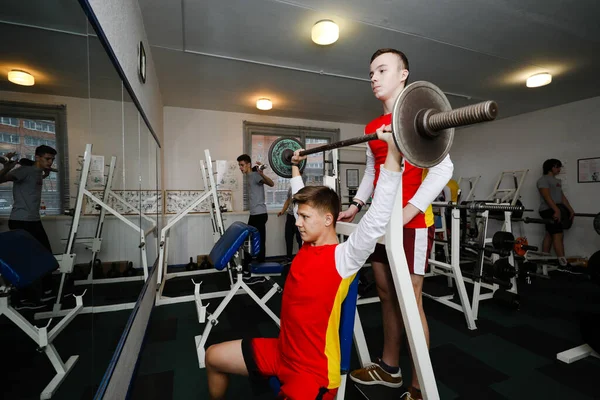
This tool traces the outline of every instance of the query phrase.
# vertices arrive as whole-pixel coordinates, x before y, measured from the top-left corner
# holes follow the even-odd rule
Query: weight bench
[[[260,245],[260,236],[257,229],[241,222],[234,222],[224,233],[214,246],[210,253],[209,258],[211,262],[218,271],[228,267],[235,271],[236,281],[217,308],[214,313],[207,315],[206,309],[209,304],[203,305],[200,290],[201,283],[194,282],[195,286],[194,293],[199,323],[206,323],[203,333],[195,338],[200,369],[205,367],[205,345],[213,326],[218,325],[218,318],[232,299],[240,290],[247,293],[269,316],[279,327],[280,319],[270,310],[266,304],[274,294],[282,291],[281,287],[268,276],[264,276],[272,285],[271,289],[262,297],[258,297],[243,281],[242,276],[243,247],[249,239],[249,252],[253,257],[259,253]],[[252,273],[264,275],[281,273],[284,267],[279,264],[271,262],[267,263],[250,263]]]
[[[0,233],[0,274],[4,281],[0,288],[0,315],[5,315],[30,337],[48,357],[56,372],[55,376],[42,392],[40,396],[41,399],[50,399],[71,370],[80,356],[71,356],[64,364],[52,342],[57,336],[81,310],[83,294],[76,297],[76,305],[53,329],[47,331],[52,321],[51,318],[45,326],[39,328],[33,325],[10,305],[10,292],[15,289],[25,289],[58,267],[58,263],[52,254],[39,243],[34,237],[24,230],[16,230]]]
[[[342,304],[339,329],[340,349],[340,356],[341,366],[340,364],[341,379],[340,386],[336,396],[336,400],[343,400],[345,396],[345,391],[348,373],[350,372],[350,362],[353,339],[355,317],[357,310],[358,287],[359,279],[358,272],[349,287],[347,295]],[[269,384],[276,395],[280,393],[280,381],[275,377],[269,378]]]

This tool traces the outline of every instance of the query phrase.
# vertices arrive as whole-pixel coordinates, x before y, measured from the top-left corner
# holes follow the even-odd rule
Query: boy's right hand
[[[391,127],[391,125],[382,125],[381,127],[376,130],[377,135],[379,139],[384,141],[388,144],[389,148],[391,148],[397,152],[398,152],[398,150],[395,143],[393,133]]]

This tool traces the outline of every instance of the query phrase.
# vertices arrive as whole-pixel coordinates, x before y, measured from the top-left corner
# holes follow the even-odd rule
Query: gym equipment
[[[514,236],[511,232],[497,231],[494,235],[492,239],[492,244],[495,249],[502,250],[509,250],[515,251],[515,253],[523,257],[528,250],[536,251],[539,249],[535,246],[529,246],[526,238],[522,237],[516,238]]]
[[[527,251],[530,250],[537,251],[539,247],[535,246],[529,246],[528,241],[526,237],[517,237],[514,242],[514,244],[513,251],[519,256],[524,256]]]
[[[76,280],[73,285],[105,284],[117,281],[129,281],[146,280],[148,276],[148,269],[146,247],[146,237],[154,231],[156,226],[156,220],[145,215],[120,196],[113,192],[111,188],[112,181],[116,167],[116,157],[111,157],[111,163],[102,167],[108,167],[103,193],[98,198],[87,189],[87,184],[93,156],[92,149],[92,144],[87,144],[82,159],[77,192],[74,210],[69,210],[68,214],[73,216],[68,236],[64,252],[55,256],[60,265],[61,281],[56,301],[53,305],[52,311],[35,313],[35,320],[67,315],[68,310],[62,310],[62,294],[66,275],[72,272],[75,258],[74,247],[77,243],[85,244],[92,253],[92,267],[90,272],[84,280]],[[101,249],[103,224],[107,212],[113,215],[136,232],[139,238],[139,248],[142,265],[143,276],[121,277],[122,271],[117,268],[104,269],[101,263],[95,262]],[[100,210],[94,236],[90,237],[78,237],[79,225],[83,211],[84,197],[89,202],[93,202]],[[141,224],[137,225],[107,204],[111,196],[128,210],[132,211],[151,224],[150,229],[144,230]],[[81,310],[81,314],[117,311],[127,309],[131,309],[135,306],[135,302],[91,307],[85,307]]]
[[[39,351],[45,353],[56,372],[56,374],[40,395],[40,399],[50,399],[73,368],[78,359],[77,355],[71,356],[65,363],[52,343],[59,333],[82,311],[84,293],[75,297],[76,305],[66,313],[65,317],[50,330],[49,326],[51,321],[44,327],[36,327],[10,305],[12,288],[24,289],[59,267],[58,262],[47,249],[42,246],[32,235],[22,229],[0,233],[0,273],[5,283],[0,286],[0,315],[4,315],[13,322],[29,337],[36,343]]]
[[[221,238],[225,230],[222,216],[223,208],[219,203],[219,198],[213,170],[213,163],[209,149],[204,149],[205,159],[199,161],[204,187],[204,193],[196,197],[182,210],[168,221],[160,233],[157,281],[159,286],[155,301],[155,306],[195,301],[197,306],[203,299],[224,297],[229,294],[229,290],[216,291],[200,295],[200,290],[199,286],[202,282],[197,283],[192,279],[197,288],[194,295],[166,296],[164,292],[168,281],[173,278],[218,273],[216,269],[212,268],[208,262],[203,262],[199,256],[197,260],[198,268],[191,270],[173,272],[168,270],[169,248],[171,229],[199,205],[205,202],[209,203],[210,220],[213,232],[213,239],[215,243]],[[229,269],[224,271],[228,276],[231,287],[234,283],[232,274]]]
[[[392,115],[392,130],[395,144],[400,152],[411,164],[423,168],[429,168],[441,162],[448,153],[452,144],[454,135],[454,128],[492,120],[496,118],[498,110],[497,104],[491,100],[452,110],[449,102],[445,95],[437,86],[425,81],[418,81],[406,86],[394,104]],[[280,138],[271,145],[269,152],[269,163],[276,174],[285,178],[291,178],[291,159],[295,150],[302,147],[296,147],[286,138]],[[377,134],[370,134],[317,147],[299,152],[303,156],[366,142],[377,139]]]
[[[199,269],[206,270],[212,268],[212,266],[209,260],[208,261],[208,256],[205,255],[199,265]]]
[[[269,162],[272,167],[273,172],[279,176],[286,178],[292,178],[292,170],[291,159],[295,151],[301,149],[303,146],[301,142],[294,138],[286,138],[282,137],[275,140],[270,146],[268,156]],[[298,166],[302,174],[306,165],[306,160],[302,160]]]
[[[190,261],[189,262],[185,267],[186,270],[189,271],[193,270],[197,270],[199,269],[199,265],[193,261],[193,257],[190,257]]]
[[[561,204],[558,206],[561,210],[561,225],[564,227],[562,228],[567,230],[571,228],[573,222],[570,218],[569,212],[567,208]],[[526,217],[522,218],[511,218],[515,222],[533,223],[544,224],[553,224],[557,221],[549,218],[547,219],[537,218]],[[575,217],[586,217],[593,218],[593,228],[596,233],[600,235],[600,213],[595,214],[591,213],[575,213]],[[491,217],[495,219],[501,219],[497,216]],[[529,210],[523,210],[526,211],[531,211]]]
[[[506,171],[501,172],[492,192],[486,199],[486,201],[491,202],[508,203],[511,205],[516,205],[520,204],[520,192],[523,187],[529,171],[527,168],[526,170]],[[503,182],[507,178],[512,179],[514,188],[501,187]],[[523,214],[518,212],[512,216],[520,218]]]
[[[13,162],[16,164],[23,166],[33,166],[36,162],[32,160],[27,158],[22,158],[17,161],[12,161],[12,157],[10,158],[7,157],[3,155],[0,155],[0,164],[4,165]],[[58,173],[58,170],[54,168],[49,168],[48,171]]]
[[[167,304],[175,302],[168,298],[163,299],[162,294],[166,280],[180,276],[184,276],[199,275],[206,272],[194,272],[190,270],[185,272],[169,273],[167,267],[169,244],[171,229],[198,206],[204,202],[209,202],[211,206],[209,207],[212,227],[213,229],[213,238],[215,242],[220,238],[225,230],[223,220],[221,215],[222,211],[219,201],[213,168],[213,162],[209,150],[205,149],[205,160],[200,160],[201,173],[204,185],[204,193],[197,197],[176,215],[161,229],[160,233],[158,267],[158,274],[157,281],[160,286],[159,293],[156,299],[156,305]],[[193,301],[193,296],[187,296],[177,299],[181,301]],[[233,280],[230,274],[230,283],[233,284]],[[211,273],[215,271],[205,271]]]
[[[462,201],[470,201],[474,200],[475,192],[475,190],[479,181],[481,177],[482,176],[468,177],[463,177],[461,176],[458,180],[457,184],[458,184],[459,188],[462,188],[461,183],[465,182],[466,181],[469,185],[469,190],[465,197],[461,193],[460,197]]]
[[[194,281],[195,289],[194,295],[200,324],[206,322],[202,335],[195,336],[198,359],[200,368],[205,368],[205,345],[212,328],[218,324],[218,318],[234,296],[239,291],[247,293],[279,327],[280,319],[268,308],[267,303],[275,293],[283,291],[275,281],[270,290],[262,297],[257,296],[242,279],[242,256],[246,241],[250,239],[249,252],[251,256],[257,255],[260,248],[260,237],[257,229],[241,222],[236,221],[231,224],[215,244],[210,253],[209,259],[217,270],[232,269],[237,274],[235,283],[213,313],[208,313],[208,319],[206,306],[202,304],[203,296],[199,294],[201,284]],[[260,264],[256,264],[254,268],[260,268]]]
[[[464,209],[472,211],[483,211],[514,212],[533,211],[525,209],[523,205],[511,205],[499,204],[491,203],[483,201],[475,201],[467,202],[465,201],[460,204],[456,204],[451,202],[433,202],[432,205],[434,207],[446,207],[460,209]]]
[[[557,354],[557,359],[565,363],[569,364],[590,356],[600,359],[600,330],[597,322],[600,317],[600,313],[596,312],[589,312],[582,316],[580,323],[580,331],[585,344],[576,347]]]
[[[563,229],[567,230],[572,227],[573,221],[570,217],[570,213],[567,207],[562,204],[558,204],[558,208],[560,209],[561,215],[561,224]],[[574,216],[577,217],[588,217],[593,218],[593,226],[595,231],[600,235],[600,213],[596,214],[588,213],[575,213]]]
[[[600,250],[594,253],[587,259],[579,257],[567,257],[567,261],[574,267],[577,267],[572,271],[588,275],[593,282],[600,284]],[[549,263],[558,264],[558,258],[552,254],[534,251],[527,251],[524,257],[527,262],[534,263],[540,263],[544,265]]]
[[[268,165],[264,164],[259,165],[261,166],[256,165],[252,167],[252,171],[264,171],[267,167],[268,169]]]

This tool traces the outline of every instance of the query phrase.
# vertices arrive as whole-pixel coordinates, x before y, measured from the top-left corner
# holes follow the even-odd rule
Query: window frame
[[[0,100],[0,115],[6,117],[15,118],[23,120],[53,120],[55,123],[55,139],[58,156],[56,160],[60,182],[61,182],[59,195],[61,208],[58,214],[62,214],[61,210],[69,209],[70,203],[69,180],[69,154],[68,150],[67,109],[67,105],[44,104],[6,101]]]
[[[312,138],[329,140],[329,144],[340,140],[340,128],[324,128],[308,126],[289,125],[243,121],[244,141],[243,147],[244,153],[252,156],[252,139],[253,135],[257,135],[281,137],[290,137],[299,138],[305,148],[306,146],[306,138]],[[243,210],[248,211],[246,187],[246,176],[244,176],[244,183],[242,191],[243,199]],[[273,209],[267,205],[268,211]]]

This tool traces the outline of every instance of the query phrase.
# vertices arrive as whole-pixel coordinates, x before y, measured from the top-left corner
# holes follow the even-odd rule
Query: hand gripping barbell
[[[404,158],[413,165],[423,168],[429,168],[436,165],[442,161],[448,153],[452,144],[454,135],[454,128],[493,120],[497,117],[498,108],[496,103],[492,101],[483,102],[453,110],[446,96],[437,86],[425,81],[419,81],[406,86],[394,104],[392,115],[392,130],[395,144]],[[272,143],[269,150],[269,164],[276,175],[286,178],[291,178],[291,159],[295,151],[303,147],[300,141],[292,138],[279,138]],[[377,139],[376,133],[362,136],[301,151],[300,156],[313,154],[361,143]],[[299,168],[303,170],[306,164],[305,160],[300,163]]]

